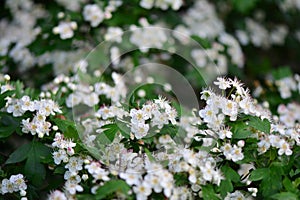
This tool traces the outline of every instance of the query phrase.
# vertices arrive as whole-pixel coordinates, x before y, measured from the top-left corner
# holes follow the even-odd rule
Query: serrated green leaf
[[[279,192],[282,188],[282,179],[281,172],[277,169],[280,169],[280,167],[271,167],[269,171],[269,173],[266,173],[259,187],[260,189],[260,191],[264,197],[269,197]]]
[[[267,119],[262,120],[258,117],[250,116],[249,119],[248,125],[256,129],[266,133],[270,133],[271,124],[270,123]]]
[[[298,200],[298,195],[295,194],[290,192],[282,192],[274,195],[272,195],[272,199],[281,200]]]
[[[27,157],[29,152],[31,151],[32,146],[31,144],[33,143],[28,143],[23,145],[17,149],[10,155],[8,159],[5,163],[6,164],[11,164],[20,162],[24,161]]]
[[[231,128],[232,126],[231,130],[233,134],[233,136],[232,137],[236,139],[244,139],[249,137],[252,133],[249,129],[249,128],[245,123],[240,121],[241,122],[231,123],[230,124]]]
[[[226,178],[227,179],[228,179],[234,182],[238,182],[240,181],[240,177],[238,173],[230,167],[226,165],[224,165],[221,169],[221,170],[224,174]]]
[[[99,199],[104,199],[106,196],[115,192],[120,192],[126,195],[130,189],[130,188],[125,181],[121,180],[112,180],[107,182],[97,190],[96,194],[96,198]]]
[[[261,169],[257,169],[251,172],[249,179],[249,180],[254,181],[262,180],[263,179],[267,176],[269,176],[270,173],[268,172],[270,172],[268,168],[259,168]]]
[[[155,159],[152,155],[150,151],[146,148],[144,149],[146,154],[151,162],[154,162],[155,160]]]
[[[44,166],[41,162],[43,158],[49,156],[47,155],[51,154],[50,148],[41,143],[37,142],[32,142],[31,148],[29,152],[28,153],[27,161],[26,161],[24,169],[25,174],[28,179],[31,180],[34,185],[39,186],[42,182],[44,179],[46,175],[46,171]]]
[[[231,0],[232,3],[234,8],[238,11],[242,13],[246,13],[250,11],[251,9],[255,7],[255,6],[258,1],[259,0]]]
[[[300,177],[298,178],[294,181],[293,182],[294,187],[297,188],[298,188],[298,187],[300,184]]]
[[[60,166],[59,166],[55,168],[54,173],[55,174],[64,174],[66,170],[64,167]]]
[[[105,129],[104,130],[102,134],[106,134],[104,135],[112,142],[114,140],[115,136],[119,129],[117,124],[108,124],[101,127],[101,129]]]
[[[232,184],[230,180],[226,179],[227,180],[222,180],[220,186],[220,191],[222,198],[226,198],[224,197],[226,196],[229,191],[229,193],[233,192],[234,189]]]
[[[283,181],[283,185],[286,190],[290,192],[296,193],[297,191],[297,190],[294,186],[289,178],[285,177]]]
[[[219,200],[219,199],[216,194],[216,193],[211,185],[205,185],[207,186],[202,186],[202,195],[204,200]]]
[[[39,158],[34,155],[30,155],[32,156],[29,156],[25,164],[24,171],[25,176],[33,183],[33,185],[37,186],[41,185],[43,180],[45,179],[46,173],[45,166],[40,163]]]
[[[8,96],[12,96],[15,92],[14,90],[9,90],[5,92],[1,94],[0,95],[0,109],[4,107],[6,104],[6,100],[4,99]]]
[[[57,118],[55,118],[51,120],[58,126],[58,127],[62,132],[63,133],[65,137],[74,139],[78,139],[79,138],[77,130],[74,122],[73,121]]]
[[[291,67],[286,66],[282,66],[282,67],[277,68],[279,69],[274,69],[272,72],[272,74],[275,80],[278,80],[283,79],[283,78],[292,76],[293,73],[292,72],[290,68]]]

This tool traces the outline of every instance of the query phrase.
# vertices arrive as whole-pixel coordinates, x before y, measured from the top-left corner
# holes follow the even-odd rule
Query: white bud
[[[77,29],[77,23],[75,22],[71,22],[71,24],[70,24],[72,29],[75,30]]]
[[[62,12],[59,12],[57,15],[58,18],[60,19],[64,17],[66,15]]]
[[[170,92],[172,90],[172,86],[168,83],[164,84],[163,88],[166,92]]]
[[[26,191],[25,190],[21,190],[20,193],[21,196],[26,196]]]
[[[85,182],[88,178],[88,175],[87,174],[83,174],[82,177],[82,178]]]
[[[146,96],[146,94],[145,90],[141,89],[137,92],[137,95],[142,98]]]
[[[237,141],[239,142],[237,143],[239,147],[244,147],[245,143],[245,141],[243,140],[239,140],[241,141]]]
[[[7,73],[5,76],[4,74],[4,79],[7,81],[11,80],[10,79],[10,77]]]
[[[84,162],[86,164],[90,164],[90,161],[87,159],[85,159]]]
[[[58,126],[55,125],[51,128],[55,131],[57,131],[58,130]]]

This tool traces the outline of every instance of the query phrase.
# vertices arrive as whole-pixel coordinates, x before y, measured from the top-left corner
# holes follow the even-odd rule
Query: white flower
[[[109,172],[101,168],[97,168],[99,169],[96,169],[92,175],[94,179],[94,182],[98,181],[96,180],[101,180],[106,181],[110,180],[109,176],[108,178]]]
[[[14,184],[7,179],[3,179],[2,182],[2,186],[1,190],[2,188],[2,193],[13,193],[14,191]]]
[[[83,169],[82,164],[83,166],[83,160],[81,158],[77,157],[71,157],[69,160],[68,164],[64,167],[67,169],[69,169],[70,172],[75,172],[79,171]]]
[[[56,191],[51,192],[47,199],[48,200],[67,200],[67,198],[64,193],[58,190],[54,190]]]
[[[125,180],[128,185],[139,185],[141,182],[141,177],[142,179],[141,175],[132,170],[127,171],[129,170],[125,171],[127,172],[121,173],[120,172],[120,177]]]
[[[225,155],[226,159],[231,160],[232,159],[232,155],[231,152],[232,154],[232,149],[233,149],[231,145],[231,144],[228,143],[224,145],[221,149],[222,150],[224,155]]]
[[[63,161],[63,162],[67,162],[68,161],[68,157],[66,151],[62,149],[59,150],[54,152],[53,151],[53,155],[54,163],[58,165]]]
[[[225,129],[222,129],[218,132],[219,136],[220,139],[231,138],[233,133],[229,130]]]
[[[216,79],[218,80],[213,83],[218,86],[220,89],[225,90],[226,90],[226,89],[231,87],[230,81],[226,80],[225,78],[219,77]]]
[[[149,115],[145,114],[143,110],[130,109],[132,110],[130,110],[131,122],[135,124],[138,123],[144,123],[145,120],[149,119]]]
[[[91,107],[98,104],[99,102],[99,98],[97,94],[95,93],[90,93],[92,94],[85,95],[85,97],[83,99],[83,103],[89,106],[90,107]]]
[[[160,183],[160,177],[156,175],[152,174],[147,174],[144,178],[145,182],[152,188],[153,188],[156,193],[160,193],[162,191],[162,187]]]
[[[148,196],[152,193],[151,187],[143,182],[143,183],[137,186],[135,186],[133,187],[133,191],[135,192],[137,199],[138,200],[146,200]]]
[[[235,191],[234,193],[228,193],[224,200],[242,200],[246,199],[244,195],[239,191]]]
[[[212,167],[210,162],[206,162],[204,166],[200,166],[200,167],[204,180],[208,181],[212,181],[214,173],[214,171],[213,167]]]
[[[60,22],[59,25],[53,28],[53,33],[56,34],[60,34],[60,38],[64,40],[65,39],[72,38],[74,35],[74,30],[78,29],[77,28],[77,23],[75,22]]]
[[[22,174],[18,174],[16,175],[12,175],[9,180],[10,182],[14,184],[14,191],[16,192],[20,190],[26,190],[27,188],[27,186],[24,180],[24,176]]]
[[[110,53],[110,58],[113,65],[118,65],[120,61],[120,57],[121,57],[120,51],[118,47],[113,46],[112,48],[111,46]]]
[[[104,35],[104,39],[106,40],[113,41],[120,43],[122,41],[122,37],[123,33],[122,29],[118,27],[110,27],[107,29],[107,33]]]
[[[23,115],[25,111],[22,109],[22,105],[20,101],[15,99],[12,99],[8,107],[7,106],[7,111],[8,113],[12,113],[14,117],[18,117]]]
[[[152,126],[157,126],[159,130],[160,129],[164,126],[164,125],[169,123],[169,121],[168,114],[164,112],[164,113],[158,111],[154,113],[154,117],[152,121]],[[175,119],[172,119],[173,122],[176,123]]]
[[[222,112],[226,115],[230,116],[230,120],[233,121],[235,121],[238,113],[238,104],[235,102],[230,100],[226,100],[222,106]]]
[[[154,0],[141,0],[140,2],[140,6],[147,9],[151,9],[152,8],[154,4]]]
[[[239,105],[243,110],[243,111],[245,114],[254,113],[254,106],[251,98],[249,97],[245,97],[247,98],[243,98],[239,103]]]
[[[233,162],[236,162],[243,159],[244,157],[243,152],[242,154],[242,150],[241,148],[236,146],[235,144],[232,149],[231,158]]]
[[[283,155],[284,154],[288,156],[292,155],[293,152],[292,151],[290,148],[289,144],[283,139],[281,141],[280,139],[279,146],[280,150],[279,148],[278,153],[279,155]]]
[[[35,110],[34,105],[35,104],[31,101],[29,96],[23,96],[21,99],[21,107],[23,111],[27,111],[28,110],[32,112]]]
[[[257,143],[258,147],[258,150],[259,154],[262,154],[266,152],[270,147],[270,143],[266,140],[261,140],[261,141]]]
[[[132,124],[131,130],[134,134],[137,139],[140,139],[146,136],[148,132],[149,128],[149,125],[147,124],[142,123],[138,123],[136,124]]]
[[[200,110],[199,113],[199,115],[202,119],[203,117],[204,122],[205,122],[209,123],[214,121],[216,117],[217,111],[216,109],[211,107],[212,106],[206,106],[205,108]]]
[[[81,93],[77,92],[76,93],[72,93],[67,97],[66,102],[67,107],[69,107],[70,108],[75,106],[81,103],[83,98],[83,95]]]
[[[80,185],[76,183],[70,181],[66,181],[65,184],[64,189],[65,187],[65,190],[69,192],[71,195],[75,195],[76,193],[76,191],[81,192],[83,191],[83,187]]]
[[[100,9],[98,5],[94,4],[89,4],[84,7],[83,14],[85,20],[90,22],[92,27],[95,27],[99,25],[104,19],[104,14],[102,10]]]
[[[94,174],[100,167],[101,169],[101,164],[98,162],[92,162],[89,164],[85,165],[85,169],[87,169],[90,174]]]

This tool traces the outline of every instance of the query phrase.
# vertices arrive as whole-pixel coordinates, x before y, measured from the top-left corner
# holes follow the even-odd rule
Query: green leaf
[[[226,180],[222,180],[220,186],[220,191],[222,198],[226,198],[224,197],[226,196],[229,191],[229,193],[233,192],[234,189],[231,181],[227,179]]]
[[[270,129],[271,127],[270,122],[266,119],[262,120],[258,117],[250,116],[249,119],[248,125],[256,129],[266,133],[270,133]]]
[[[102,126],[101,129],[105,129],[104,130],[102,134],[106,134],[104,135],[112,142],[114,140],[115,136],[119,129],[118,125],[116,124],[109,124]]]
[[[32,146],[31,144],[33,143],[27,143],[29,144],[25,144],[20,147],[11,154],[8,159],[5,163],[6,164],[10,164],[17,163],[23,161],[27,158],[29,152],[31,151]]]
[[[252,9],[253,9],[258,1],[259,0],[231,0],[233,7],[238,11],[245,14],[246,13],[247,13]]]
[[[259,187],[260,189],[260,191],[265,198],[269,197],[279,192],[282,188],[282,171],[281,167],[275,166],[271,166],[269,170],[270,171],[266,173]]]
[[[0,95],[0,109],[4,107],[6,104],[6,100],[4,99],[8,96],[12,96],[15,92],[14,90],[9,90],[5,92],[1,94]]]
[[[46,171],[44,165],[41,164],[38,157],[34,154],[30,156],[29,156],[25,164],[24,171],[24,173],[29,180],[33,183],[33,185],[37,186],[41,185],[43,180],[44,180],[46,175]]]
[[[261,169],[257,169],[251,172],[251,174],[249,178],[249,180],[254,181],[262,180],[263,179],[267,176],[269,176],[269,169],[267,168],[259,168]]]
[[[0,124],[0,139],[3,138],[5,138],[9,136],[18,128],[19,128],[19,118],[15,118],[10,115],[5,114],[1,117]]]
[[[31,180],[34,185],[39,186],[45,178],[46,174],[46,172],[45,168],[43,164],[41,164],[42,159],[46,157],[50,154],[51,154],[50,148],[41,143],[37,142],[31,142],[32,146],[29,152],[28,151],[28,156],[27,161],[26,161],[24,170],[26,177],[30,180]]]
[[[103,199],[110,194],[114,193],[115,192],[120,192],[126,195],[130,189],[130,188],[126,183],[125,181],[121,180],[112,180],[107,182],[97,190],[96,194],[96,198],[99,199]]]
[[[73,121],[57,118],[55,118],[51,120],[58,126],[58,127],[66,137],[74,139],[78,139],[79,137],[78,138],[78,133],[74,122]]]
[[[55,174],[64,174],[66,170],[63,166],[59,166],[55,168],[54,173]]]
[[[238,182],[240,181],[240,177],[238,173],[230,167],[226,165],[224,165],[221,169],[221,170],[224,174],[226,178],[227,179],[228,179],[234,182]]]
[[[15,130],[16,127],[12,126],[7,126],[9,127],[0,127],[0,139],[9,137]]]
[[[283,185],[286,190],[290,192],[297,193],[297,190],[294,186],[289,178],[285,177],[283,181]]]
[[[23,161],[27,159],[25,164],[24,171],[25,176],[35,185],[38,186],[41,184],[44,179],[46,175],[46,171],[44,165],[40,162],[51,154],[50,148],[41,143],[32,141],[34,142],[32,142],[27,144],[25,144],[17,149],[16,151],[11,154],[6,162],[6,164],[10,164],[17,163]]]
[[[150,151],[146,148],[144,149],[146,154],[151,162],[152,162],[156,161],[154,157],[152,155]]]
[[[271,196],[272,199],[281,200],[298,200],[298,196],[296,194],[289,192],[282,192]]]
[[[290,67],[286,66],[283,66],[277,69],[274,69],[272,72],[272,74],[275,80],[279,80],[284,78],[292,76],[293,74]]]
[[[249,128],[244,122],[240,121],[241,122],[230,123],[231,128],[232,126],[231,130],[233,134],[233,138],[238,139],[244,139],[249,137],[252,133],[249,129]]]
[[[203,199],[206,200],[219,200],[219,199],[216,194],[216,193],[211,185],[205,185],[207,186],[202,186],[202,191]]]

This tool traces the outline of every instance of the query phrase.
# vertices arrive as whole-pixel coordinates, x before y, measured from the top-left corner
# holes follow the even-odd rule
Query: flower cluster
[[[152,163],[148,163],[145,165],[146,175],[143,177],[138,173],[134,170],[130,169],[128,169],[124,172],[120,174],[120,177],[125,180],[128,184],[133,186],[133,190],[136,195],[137,199],[140,200],[147,199],[147,198],[152,192],[152,190],[157,193],[163,192],[166,197],[171,197],[174,187],[174,182],[172,174],[167,170],[163,169],[161,165]]]
[[[0,184],[0,193],[3,195],[7,193],[10,193],[19,192],[21,197],[20,199],[23,200],[27,200],[26,195],[27,185],[22,174],[17,174],[15,175],[11,175],[9,179],[3,179]]]
[[[152,127],[157,126],[158,129],[162,129],[165,124],[169,124],[169,120],[173,125],[177,123],[176,122],[177,113],[175,109],[170,106],[168,101],[167,101],[161,97],[160,98],[148,103],[143,105],[141,109],[137,110],[138,109],[131,109],[129,114],[131,118],[131,132],[134,134],[135,138],[140,139],[147,136],[149,133],[149,129]],[[145,121],[150,121],[150,125]]]
[[[235,91],[234,93],[230,93],[227,98],[223,96],[215,94],[212,90],[205,90],[200,93],[202,94],[201,99],[205,100],[207,104],[205,108],[201,109],[199,112],[200,117],[204,119],[202,120],[207,123],[208,127],[216,130],[220,130],[220,128],[224,127],[224,120],[227,115],[231,121],[236,121],[239,113],[243,113],[248,115],[259,116],[263,118],[270,118],[267,112],[262,112],[255,104],[251,97],[250,97],[248,89],[244,89],[241,83],[235,79],[234,80],[230,79],[226,79],[219,77],[215,83],[221,90],[225,90],[230,89]]]
[[[50,122],[46,121],[46,118],[51,115],[55,115],[55,113],[61,113],[61,111],[57,104],[53,100],[49,99],[34,100],[33,102],[30,98],[30,97],[25,95],[20,99],[13,98],[9,98],[7,104],[6,109],[8,113],[13,113],[11,114],[15,117],[19,117],[23,115],[24,115],[24,113],[28,111],[32,113],[34,112],[35,113],[33,119],[28,118],[22,120],[22,132],[26,133],[30,133],[29,132],[33,135],[37,135],[41,138],[45,136],[43,135],[49,135],[51,124]]]
[[[144,8],[149,9],[153,8],[153,7],[162,9],[163,10],[167,10],[170,6],[173,10],[177,10],[182,6],[183,2],[182,0],[177,0],[173,1],[165,0],[160,1],[150,0],[141,0],[140,2],[140,6]]]
[[[127,89],[125,86],[124,79],[123,81],[122,76],[114,72],[113,74],[112,72],[112,78],[114,82],[115,86],[113,87],[103,82],[98,82],[93,85],[95,86],[90,87],[79,82],[78,84],[70,82],[69,81],[68,86],[73,92],[67,97],[66,102],[67,107],[75,107],[76,105],[83,104],[92,107],[98,104],[99,102],[99,96],[104,94],[107,99],[111,99],[112,103],[116,103],[125,99],[127,91]]]
[[[84,169],[83,168],[84,159],[80,156],[73,155],[75,154],[74,147],[77,145],[70,139],[65,138],[63,134],[62,134],[58,132],[55,134],[54,143],[53,141],[52,146],[55,150],[53,153],[53,157],[55,165],[59,165],[62,163],[66,164],[64,166],[66,170],[64,173],[64,178],[66,181],[64,185],[64,193],[57,191],[53,192],[49,195],[48,199],[55,199],[56,195],[62,198],[66,198],[70,199],[75,197],[73,196],[78,192],[82,192],[83,188],[80,184],[80,183],[84,178],[86,181],[86,175],[81,177],[79,176],[79,172]]]

